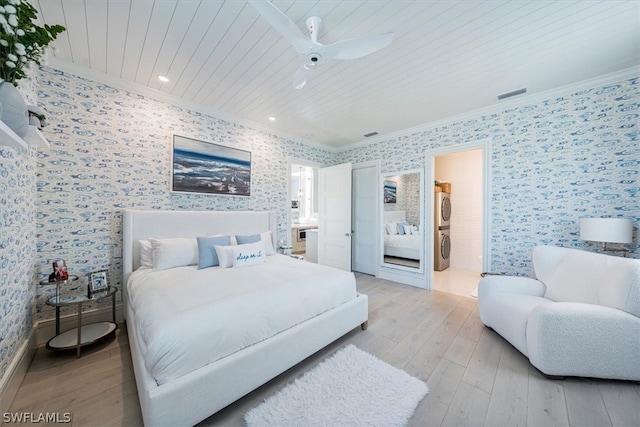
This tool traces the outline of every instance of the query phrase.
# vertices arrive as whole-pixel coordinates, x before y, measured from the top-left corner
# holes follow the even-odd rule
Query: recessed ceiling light
[[[268,117],[268,120],[271,122],[275,122],[276,120],[276,118],[272,116]]]
[[[161,81],[167,83],[165,82],[169,82],[169,78],[167,78],[167,77],[163,75],[159,75],[158,78]]]

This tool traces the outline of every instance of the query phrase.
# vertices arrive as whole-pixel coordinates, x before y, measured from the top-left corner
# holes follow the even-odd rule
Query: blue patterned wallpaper
[[[421,228],[422,224],[422,219],[420,215],[420,180],[421,176],[417,171],[410,173],[404,173],[399,175],[389,176],[384,178],[396,182],[397,186],[397,195],[395,204],[384,204],[383,211],[405,211],[405,215],[406,221]]]
[[[535,103],[506,109],[502,112],[477,116],[473,119],[454,121],[405,134],[388,140],[355,147],[342,152],[339,160],[356,163],[380,159],[382,173],[424,167],[422,154],[427,150],[490,138],[492,142],[490,207],[492,219],[490,240],[492,271],[532,274],[531,252],[534,245],[548,244],[597,250],[595,244],[579,240],[579,217],[625,217],[634,219],[634,243],[626,246],[634,251],[631,256],[640,258],[638,229],[640,218],[640,83],[638,77],[572,93]]]
[[[32,307],[36,292],[35,277],[35,208],[36,186],[35,157],[32,151],[24,153],[0,145],[0,379],[4,376],[18,348],[26,339],[33,324]]]
[[[66,259],[70,271],[85,277],[91,271],[108,269],[111,283],[121,287],[121,258],[113,256],[122,250],[121,214],[122,208],[166,209],[257,210],[278,210],[278,233],[283,239],[288,232],[287,217],[288,160],[293,157],[323,164],[333,164],[336,153],[278,137],[181,107],[49,68],[43,68],[38,78],[39,99],[51,116],[46,132],[52,148],[39,151],[37,161],[37,220],[38,260],[43,271],[49,271],[50,262],[56,258]],[[169,188],[172,139],[173,133],[251,151],[252,155],[252,197],[240,197],[170,193]],[[43,304],[47,293],[55,290],[43,288],[37,297],[37,320],[52,317],[52,309]]]
[[[356,163],[380,159],[382,173],[422,168],[425,150],[487,138],[492,138],[491,251],[493,271],[530,272],[530,250],[535,244],[544,243],[575,247],[593,246],[578,239],[578,218],[588,216],[620,216],[636,218],[633,257],[640,257],[637,223],[640,218],[640,151],[639,134],[640,94],[638,78],[627,80],[489,114],[414,131],[375,144],[359,146],[338,154],[271,135],[194,111],[45,67],[38,76],[38,96],[49,112],[51,125],[44,131],[52,147],[22,154],[0,147],[0,250],[0,328],[0,376],[36,320],[51,318],[54,312],[43,303],[51,289],[35,286],[36,278],[48,275],[52,259],[64,257],[72,271],[84,276],[91,271],[109,268],[111,283],[121,286],[121,259],[113,255],[121,250],[121,210],[126,207],[158,209],[276,209],[279,213],[278,225],[280,237],[287,233],[287,162],[290,156],[328,165],[348,161]],[[174,133],[253,151],[252,198],[242,198],[206,195],[181,195],[169,193],[171,137]],[[34,304],[38,310],[34,319],[30,313]]]

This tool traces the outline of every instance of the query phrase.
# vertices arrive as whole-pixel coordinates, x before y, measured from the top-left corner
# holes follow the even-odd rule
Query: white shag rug
[[[249,427],[274,426],[305,426],[405,426],[418,404],[428,392],[427,384],[361,350],[352,344],[342,349],[266,400],[260,405],[245,414],[245,421]]]

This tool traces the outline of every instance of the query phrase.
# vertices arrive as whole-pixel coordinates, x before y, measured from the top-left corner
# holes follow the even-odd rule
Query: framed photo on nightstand
[[[89,296],[96,293],[107,290],[109,286],[108,281],[107,270],[102,270],[98,271],[92,272],[89,275]]]
[[[57,260],[52,263],[53,267],[53,271],[49,277],[49,282],[64,281],[69,279],[69,276],[67,268],[66,261],[62,259]]]

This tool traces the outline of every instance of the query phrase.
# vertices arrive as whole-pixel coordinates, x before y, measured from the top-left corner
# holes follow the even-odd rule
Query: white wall
[[[482,149],[476,149],[442,156],[435,158],[435,174],[436,180],[451,183],[451,225],[450,234],[452,249],[450,261],[450,268],[482,272],[482,226],[483,222],[482,213]]]

